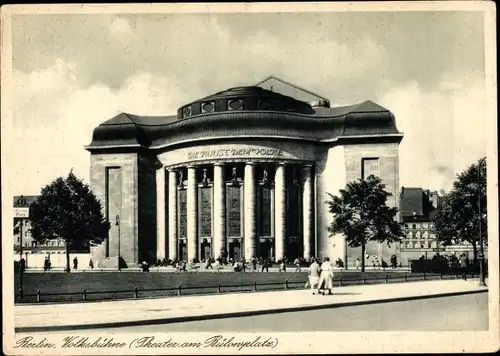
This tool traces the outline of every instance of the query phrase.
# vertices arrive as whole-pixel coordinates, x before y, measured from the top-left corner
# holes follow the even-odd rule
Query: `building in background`
[[[402,187],[400,198],[400,218],[402,222],[405,236],[401,245],[401,261],[403,265],[408,264],[408,260],[417,259],[423,256],[431,259],[436,253],[445,253],[445,248],[439,244],[433,231],[433,224],[431,220],[431,214],[437,207],[439,203],[439,195],[437,191],[432,191],[420,188],[414,188]]]
[[[45,257],[49,257],[53,268],[65,266],[65,241],[59,238],[51,239],[43,243],[36,241],[32,236],[31,231],[31,227],[29,219],[24,219],[14,218],[14,244],[15,260],[19,260],[21,251],[21,243],[22,245],[22,255],[27,264],[27,268],[42,268]],[[14,196],[13,207],[30,207],[32,203],[36,200],[38,196]],[[70,252],[79,257],[89,255],[89,248],[81,247],[82,248],[72,249]]]
[[[112,223],[106,242],[92,249],[92,259],[102,267],[117,267],[119,259],[131,267],[144,260],[164,259],[201,260],[223,256],[237,260],[255,257],[293,260],[297,257],[309,258],[314,256],[346,259],[353,264],[361,249],[347,248],[344,235],[330,236],[328,230],[332,217],[325,202],[329,199],[328,193],[335,195],[349,182],[373,174],[380,177],[391,194],[388,204],[399,207],[398,149],[403,136],[397,129],[394,116],[390,111],[370,101],[344,107],[331,107],[328,99],[272,76],[255,85],[228,89],[186,104],[179,108],[176,115],[151,117],[123,113],[95,127],[91,143],[85,148],[91,153],[90,186],[101,202],[105,216]],[[367,254],[383,256],[387,262],[400,246],[375,243],[367,244]]]

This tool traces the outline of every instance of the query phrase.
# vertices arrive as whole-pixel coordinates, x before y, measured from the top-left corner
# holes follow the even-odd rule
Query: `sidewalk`
[[[104,328],[123,326],[162,324],[167,323],[261,314],[348,306],[375,303],[427,298],[432,297],[475,293],[487,291],[487,287],[480,287],[477,279],[465,281],[461,280],[429,281],[394,284],[346,286],[334,288],[332,296],[312,295],[309,289],[299,290],[195,296],[174,297],[153,299],[73,304],[41,305],[18,305],[14,306],[16,332],[26,332]]]

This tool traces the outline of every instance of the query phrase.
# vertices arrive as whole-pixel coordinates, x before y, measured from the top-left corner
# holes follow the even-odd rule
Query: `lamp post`
[[[480,280],[480,286],[486,286],[485,280],[484,261],[484,244],[482,232],[482,213],[481,208],[482,210],[481,199],[482,192],[481,185],[481,169],[485,162],[486,157],[484,157],[479,160],[478,167],[478,173],[477,177],[478,181],[478,214],[479,236],[479,243],[480,247],[479,256]]]
[[[118,270],[121,270],[121,248],[120,243],[121,245],[120,227],[120,216],[118,215],[116,215],[116,224],[118,231]]]
[[[22,217],[20,220],[20,238],[19,259],[19,265],[20,283],[20,287],[19,291],[20,295],[20,298],[23,298],[23,276],[24,272],[23,259],[23,228],[24,220]]]

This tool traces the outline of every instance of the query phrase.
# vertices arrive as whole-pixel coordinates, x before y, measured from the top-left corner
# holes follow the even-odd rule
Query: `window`
[[[226,189],[226,209],[227,237],[240,237],[242,234],[241,230],[242,226],[242,211],[241,186],[236,186],[228,185]]]
[[[29,236],[29,232],[27,231],[25,231],[24,235],[25,233],[25,237],[28,237]]]
[[[271,187],[264,186],[260,186],[259,202],[258,203],[259,207],[258,211],[260,224],[259,229],[260,227],[260,236],[272,236],[272,197],[273,191]]]
[[[417,228],[416,224],[412,224],[412,229],[416,229]]]
[[[361,175],[363,179],[365,179],[371,175],[377,176],[378,178],[379,174],[379,159],[377,158],[363,158],[362,161],[362,170]]]
[[[179,189],[178,192],[178,202],[179,206],[178,211],[178,217],[179,221],[178,226],[179,232],[179,238],[186,238],[187,236],[187,193],[185,189]]]
[[[409,224],[405,224],[405,228],[408,229],[409,228]]]
[[[36,241],[32,241],[31,244],[32,247],[36,247],[37,245]]]
[[[212,188],[208,187],[200,187],[198,193],[198,205],[199,229],[200,237],[212,237]]]

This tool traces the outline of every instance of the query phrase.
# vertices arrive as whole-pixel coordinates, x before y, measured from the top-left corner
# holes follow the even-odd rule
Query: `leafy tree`
[[[16,235],[20,233],[20,229],[21,219],[19,218],[14,218],[13,234]]]
[[[481,224],[481,230],[485,244],[487,243],[487,228],[486,165],[485,161],[480,160],[476,163],[471,165],[457,176],[456,180],[454,181],[452,190],[443,198],[432,216],[436,238],[445,246],[453,245],[467,242],[471,244],[473,249],[474,262],[477,263],[479,239],[479,224]],[[480,201],[481,211],[479,211],[479,203]]]
[[[368,241],[386,242],[390,247],[390,243],[400,242],[403,235],[401,224],[396,221],[397,208],[393,208],[386,205],[387,198],[392,195],[385,190],[385,186],[378,177],[372,175],[364,179],[360,179],[357,181],[348,183],[345,189],[340,190],[339,196],[334,196],[329,193],[331,200],[327,201],[329,208],[329,212],[334,215],[334,219],[328,229],[331,235],[341,233],[345,235],[348,245],[352,247],[357,247],[361,246],[361,271],[365,272],[365,248]]]
[[[102,242],[106,238],[110,225],[103,216],[100,203],[88,186],[75,176],[71,171],[66,179],[59,177],[42,189],[41,194],[31,205],[30,219],[31,223],[31,232],[34,239],[42,243],[55,238],[60,238],[65,241],[66,249],[66,271],[70,272],[70,263],[69,252],[71,247],[89,246],[89,244]]]

